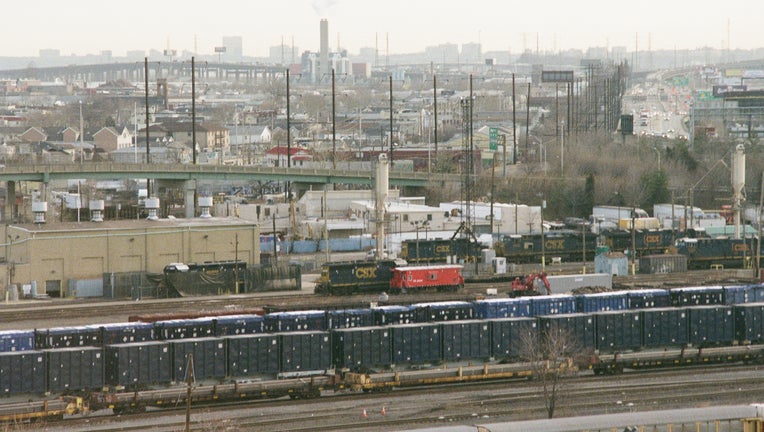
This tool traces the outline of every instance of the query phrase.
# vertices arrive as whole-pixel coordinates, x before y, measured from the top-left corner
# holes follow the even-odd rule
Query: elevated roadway
[[[74,164],[51,164],[8,166],[0,169],[0,182],[6,182],[6,202],[12,204],[5,207],[4,218],[10,221],[17,213],[15,201],[9,198],[15,196],[17,182],[27,181],[47,184],[52,181],[81,179],[106,180],[149,179],[177,184],[173,188],[179,188],[184,191],[187,217],[192,217],[195,201],[196,182],[201,180],[212,181],[258,181],[291,182],[298,196],[305,190],[329,184],[348,184],[372,187],[375,180],[370,171],[354,171],[335,169],[312,169],[277,167],[172,164],[72,163]],[[459,175],[410,172],[391,172],[389,178],[390,185],[414,194],[422,194],[421,189],[428,186],[442,188],[448,183],[458,183],[461,179]]]
[[[8,166],[0,170],[0,181],[28,181],[46,183],[55,180],[84,179],[105,180],[140,179],[145,178],[180,181],[191,180],[248,181],[287,181],[310,184],[341,184],[372,185],[374,180],[371,172],[334,169],[310,169],[278,167],[171,164],[129,164],[107,163],[85,163],[83,164],[59,164]],[[448,183],[458,183],[462,178],[454,174],[441,174],[414,172],[394,172],[390,172],[390,185],[402,187],[424,187],[430,185],[438,186]]]

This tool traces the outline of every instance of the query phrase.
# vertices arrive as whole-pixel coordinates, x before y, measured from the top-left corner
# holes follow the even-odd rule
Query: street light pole
[[[144,57],[144,74],[145,96],[145,124],[146,146],[146,164],[150,164],[150,141],[149,120],[150,122],[149,113],[149,81],[148,58]],[[151,178],[146,179],[147,198],[151,198]]]

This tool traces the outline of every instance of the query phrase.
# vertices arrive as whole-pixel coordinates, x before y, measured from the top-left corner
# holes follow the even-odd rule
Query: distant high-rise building
[[[613,46],[611,49],[611,54],[610,58],[616,62],[619,62],[625,59],[629,58],[628,50],[626,46]]]
[[[359,51],[359,59],[365,62],[371,63],[373,64],[376,59],[376,49],[373,47],[362,47]]]
[[[299,59],[298,55],[299,49],[295,45],[294,47],[284,44],[269,47],[269,59],[272,63],[277,64],[281,64],[286,65],[290,64],[299,63]]]
[[[425,54],[427,61],[431,61],[437,63],[457,63],[459,60],[459,52],[458,45],[449,43],[445,44],[441,44],[436,46],[425,47]]]
[[[461,63],[474,64],[482,64],[483,62],[481,43],[466,43],[462,44],[461,57]]]
[[[319,63],[319,69],[322,76],[330,72],[329,59],[329,45],[328,22],[327,18],[320,21],[320,40]]]
[[[221,56],[225,61],[234,62],[238,62],[242,60],[243,56],[243,44],[241,36],[229,36],[222,38],[222,45],[226,50]]]
[[[60,50],[56,49],[43,49],[39,50],[39,57],[44,58],[51,58],[60,57]]]
[[[318,57],[316,53],[308,51],[302,53],[300,61],[302,72],[306,78],[310,78],[311,82],[316,82],[318,79]]]
[[[585,56],[592,59],[606,59],[608,56],[608,51],[607,47],[591,47],[587,49]]]
[[[137,60],[141,59],[141,60],[146,56],[146,52],[142,50],[128,50],[126,53],[126,58],[129,60]]]

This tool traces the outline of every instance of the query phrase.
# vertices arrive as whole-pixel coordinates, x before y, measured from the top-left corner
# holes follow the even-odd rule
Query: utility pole
[[[186,372],[187,376],[186,382],[187,386],[186,403],[185,432],[190,432],[190,419],[191,411],[192,389],[192,384],[195,377],[194,370],[193,357],[193,353],[189,353],[188,356],[187,368]]]
[[[541,272],[544,273],[545,271],[545,238],[544,229],[543,214],[543,210],[546,205],[546,201],[542,199],[542,204],[540,208],[540,214],[541,236],[541,248],[542,252],[541,263]]]
[[[273,240],[274,244],[273,248],[274,256],[274,264],[277,264],[278,261],[277,240],[276,224],[275,217],[275,211],[272,215]]]
[[[290,72],[288,67],[286,70],[286,112],[287,142],[287,168],[291,168],[291,126],[290,121],[291,117],[290,108]],[[289,203],[291,201],[290,188],[291,190],[290,182],[287,180],[285,190],[285,202]]]
[[[530,131],[529,127],[530,123],[530,107],[531,87],[531,83],[528,83],[527,91],[526,108],[526,135],[525,144],[526,158],[529,150],[529,141]]]
[[[760,197],[759,206],[757,214],[758,218],[757,222],[758,232],[756,244],[755,264],[753,267],[755,271],[754,277],[759,280],[760,276],[760,271],[761,249],[761,240],[762,230],[761,226],[762,222],[762,209],[764,206],[764,172],[762,172],[762,176],[760,190]]]
[[[516,124],[516,100],[515,75],[513,72],[512,77],[512,117],[513,139],[513,165],[517,165],[517,140],[516,133],[517,129]],[[504,162],[504,166],[503,175],[506,179],[506,145],[505,147]]]
[[[437,118],[438,114],[437,109],[437,82],[436,77],[437,76],[433,75],[433,96],[434,106],[433,110],[434,114],[434,137],[435,155],[436,163],[438,158],[438,122]]]
[[[582,229],[582,259],[583,263],[582,268],[582,274],[586,275],[586,261],[587,263],[586,256],[586,223],[581,223]]]
[[[631,259],[632,275],[635,275],[636,267],[635,269],[636,247],[636,231],[635,227],[636,207],[633,205],[631,215]]]
[[[335,70],[333,67],[331,72],[332,88],[332,168],[334,172],[336,169],[336,119],[335,96]]]
[[[238,250],[238,244],[239,246],[238,237],[238,233],[236,233],[235,236],[235,258],[234,262],[235,268],[234,266],[235,274],[235,293],[239,295],[239,273]]]
[[[195,59],[192,55],[191,62],[191,72],[192,94],[192,160],[192,164],[195,165],[197,164],[197,153],[196,146],[197,148],[196,135],[196,120],[195,113],[196,115],[195,102],[196,98],[195,81]]]
[[[393,148],[393,85],[392,74],[389,77],[389,108],[390,112],[389,123],[389,141],[390,139],[389,146],[389,164],[391,171],[394,167]]]

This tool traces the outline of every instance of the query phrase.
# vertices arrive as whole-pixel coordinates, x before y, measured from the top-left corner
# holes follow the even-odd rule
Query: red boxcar
[[[394,268],[390,285],[391,292],[398,292],[408,290],[415,290],[419,289],[424,290],[431,288],[443,291],[454,291],[463,288],[464,279],[461,273],[462,265],[438,265],[434,266],[424,266],[398,267]]]

